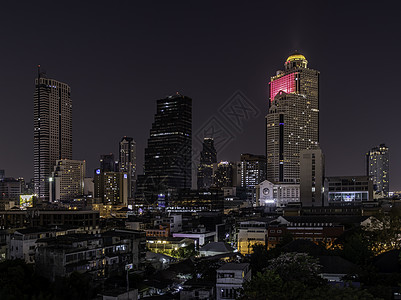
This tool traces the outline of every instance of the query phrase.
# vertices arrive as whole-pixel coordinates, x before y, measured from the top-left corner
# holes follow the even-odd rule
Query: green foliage
[[[356,232],[351,235],[345,238],[342,247],[342,251],[340,252],[341,256],[350,261],[359,265],[366,265],[370,260],[373,256],[372,246],[368,239],[367,240],[364,234],[360,232]]]
[[[47,280],[35,275],[32,265],[28,265],[22,260],[14,260],[12,261],[5,261],[0,264],[0,299],[20,300],[21,299],[31,299],[34,297],[37,299],[50,299],[50,293],[44,290],[45,288],[44,283]]]
[[[172,250],[171,252],[171,256],[183,259],[191,257],[196,255],[195,247],[194,244],[191,244],[185,247],[182,247],[177,250]]]
[[[368,291],[351,288],[336,288],[326,284],[316,287],[312,287],[307,283],[303,283],[299,281],[285,281],[277,274],[271,270],[267,270],[263,273],[257,273],[249,282],[245,283],[244,287],[240,296],[238,299],[243,300],[273,300],[277,299],[284,300],[290,300],[294,299],[301,300],[320,299],[343,300],[372,300],[379,299],[372,296]]]
[[[304,253],[285,253],[276,258],[269,261],[269,265],[263,273],[259,272],[253,276],[250,281],[245,283],[239,299],[242,300],[266,300],[275,299],[288,300],[297,299],[301,300],[318,299],[351,300],[369,300],[378,299],[371,295],[368,291],[351,288],[336,288],[331,286],[319,276],[319,271],[320,267],[317,260]]]
[[[297,281],[314,285],[319,285],[322,283],[322,279],[319,275],[319,271],[321,267],[318,263],[318,260],[313,258],[305,253],[285,253],[276,258],[269,261],[268,269],[271,270],[277,274],[285,281]]]
[[[22,260],[7,260],[7,261],[0,263],[0,299],[5,300],[65,300],[74,299],[78,300],[82,299],[90,299],[96,295],[96,291],[91,286],[90,278],[85,275],[77,273],[73,273],[69,278],[59,278],[53,283],[42,277],[35,274],[32,265],[28,265]]]
[[[253,272],[255,273],[263,271],[263,269],[267,267],[269,258],[269,253],[267,250],[266,245],[260,244],[254,244],[252,248],[252,253],[250,256],[250,263],[252,271]]]

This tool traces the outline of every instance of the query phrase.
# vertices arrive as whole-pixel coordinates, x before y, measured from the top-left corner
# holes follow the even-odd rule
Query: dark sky
[[[73,112],[73,158],[87,160],[87,174],[91,176],[101,154],[113,152],[117,155],[118,143],[123,135],[133,136],[138,146],[138,163],[141,170],[144,149],[156,108],[155,101],[177,91],[193,99],[193,131],[197,132],[212,117],[220,118],[219,111],[236,91],[241,91],[255,106],[259,112],[258,116],[247,119],[239,130],[223,122],[232,134],[232,139],[218,155],[219,160],[238,160],[241,152],[264,154],[264,117],[267,112],[267,85],[270,78],[283,64],[288,55],[296,49],[306,56],[310,67],[321,71],[320,110],[320,134],[321,146],[326,156],[326,175],[364,175],[364,155],[367,149],[385,142],[390,148],[390,190],[401,190],[401,139],[399,139],[401,99],[398,89],[401,81],[401,27],[400,8],[380,1],[371,6],[368,1],[327,4],[323,1],[251,1],[79,1],[10,1],[2,4],[0,15],[0,49],[2,66],[0,70],[1,129],[0,138],[0,169],[5,169],[8,176],[31,178],[33,174],[33,95],[37,64],[41,64],[46,70],[49,77],[68,83],[72,90]],[[195,151],[200,147],[194,142]]]

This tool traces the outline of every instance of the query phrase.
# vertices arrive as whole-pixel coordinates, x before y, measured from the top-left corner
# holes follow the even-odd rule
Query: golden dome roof
[[[287,61],[302,60],[306,60],[305,56],[299,53],[295,53],[291,55],[287,58]]]

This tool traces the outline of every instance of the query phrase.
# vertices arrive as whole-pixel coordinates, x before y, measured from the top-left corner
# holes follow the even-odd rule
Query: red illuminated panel
[[[286,93],[292,93],[296,92],[296,85],[295,81],[296,73],[291,73],[274,80],[269,83],[270,85],[270,101],[272,102],[277,94],[281,91],[285,92]]]

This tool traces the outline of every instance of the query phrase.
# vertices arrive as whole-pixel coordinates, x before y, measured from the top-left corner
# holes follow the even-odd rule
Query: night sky
[[[268,82],[278,69],[282,69],[287,56],[297,49],[306,56],[310,68],[320,70],[320,143],[326,158],[326,175],[363,175],[365,171],[365,153],[372,147],[384,142],[390,149],[390,190],[401,190],[401,150],[400,127],[401,97],[399,91],[401,75],[401,27],[400,8],[381,1],[371,5],[366,1],[329,4],[319,1],[304,2],[274,1],[253,2],[247,1],[144,1],[136,4],[132,1],[9,1],[2,4],[0,15],[1,48],[0,93],[1,104],[0,169],[6,169],[6,176],[22,176],[28,180],[33,176],[33,95],[37,64],[41,64],[49,77],[71,85],[73,106],[73,158],[87,160],[87,176],[92,176],[101,154],[112,152],[117,153],[119,140],[125,135],[131,136],[137,141],[139,174],[142,169],[144,151],[156,108],[156,100],[179,91],[193,99],[193,133],[199,132],[211,117],[219,120],[231,134],[231,139],[218,154],[218,160],[239,160],[240,153],[265,154],[265,116],[267,112]],[[236,91],[240,91],[257,108],[257,113],[243,121],[241,128],[235,128],[221,117],[221,109]],[[200,148],[194,141],[195,153]]]

